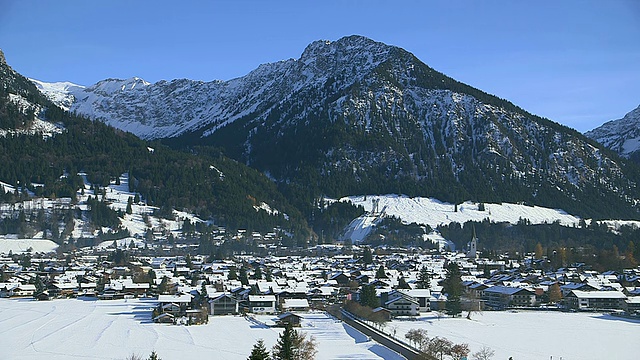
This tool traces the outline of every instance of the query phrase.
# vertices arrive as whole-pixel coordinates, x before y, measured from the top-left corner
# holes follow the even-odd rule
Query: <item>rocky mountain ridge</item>
[[[303,203],[310,204],[318,196],[338,197],[356,194],[402,193],[411,196],[430,196],[455,203],[467,200],[494,202],[522,202],[563,209],[584,216],[635,217],[639,196],[636,186],[637,169],[574,130],[531,114],[509,102],[459,82],[429,67],[406,50],[358,36],[350,36],[334,41],[316,41],[306,48],[300,58],[262,65],[244,77],[226,81],[203,82],[183,79],[149,84],[139,79],[105,80],[78,93],[70,110],[95,118],[144,138],[162,138],[176,148],[193,149],[206,147],[222,148],[226,154],[267,174]]]
[[[608,121],[601,126],[586,133],[584,134],[616,152],[622,156],[629,158],[636,158],[640,157],[640,105],[637,108],[629,112],[621,119]]]

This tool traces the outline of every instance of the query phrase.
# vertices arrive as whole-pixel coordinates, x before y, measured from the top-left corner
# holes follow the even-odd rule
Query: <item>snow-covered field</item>
[[[472,321],[465,318],[438,318],[435,313],[426,313],[415,321],[403,321],[395,320],[386,326],[386,333],[396,329],[398,338],[403,339],[407,330],[419,328],[426,329],[429,337],[442,336],[456,343],[468,343],[472,353],[479,350],[483,346],[488,346],[495,351],[494,359],[538,360],[552,359],[557,360],[594,360],[609,359],[624,360],[639,359],[638,344],[640,337],[640,321],[634,321],[599,313],[571,313],[536,311],[521,311],[517,312],[484,312],[480,314],[472,314]]]
[[[71,359],[124,359],[135,353],[146,358],[154,349],[163,360],[182,359],[246,359],[257,339],[264,339],[266,347],[270,348],[276,343],[280,330],[264,326],[257,322],[251,322],[240,316],[210,317],[209,325],[181,326],[154,324],[150,320],[153,301],[139,300],[98,301],[77,299],[44,301],[0,299],[0,359],[54,360]],[[315,337],[318,345],[317,359],[385,359],[400,360],[400,356],[374,342],[370,341],[362,334],[322,313],[305,313],[301,330]]]
[[[356,205],[363,206],[367,213],[353,221],[347,228],[345,236],[356,242],[363,240],[372,230],[382,216],[394,216],[400,218],[406,224],[414,223],[428,225],[434,228],[454,222],[462,224],[468,221],[475,221],[480,222],[486,219],[492,222],[507,222],[515,224],[521,219],[528,219],[533,224],[552,223],[556,221],[565,226],[573,226],[578,224],[580,219],[561,210],[520,204],[503,203],[499,204],[486,203],[484,211],[480,211],[478,203],[466,202],[458,205],[457,212],[454,204],[446,203],[433,198],[417,197],[390,194],[392,195],[348,196],[337,201],[350,202]],[[377,207],[374,212],[376,201]]]
[[[372,211],[374,200],[378,200],[378,210],[388,215],[400,217],[406,223],[426,224],[432,227],[453,222],[463,223],[467,221],[482,221],[487,218],[493,222],[507,222],[515,224],[521,219],[527,219],[533,224],[551,223],[558,220],[562,225],[571,226],[578,223],[580,219],[561,210],[528,205],[504,203],[499,204],[485,203],[485,211],[479,211],[477,203],[467,202],[458,205],[458,212],[455,211],[455,205],[443,202],[433,198],[411,197],[394,195],[370,196],[354,196],[341,199],[339,201],[349,201],[356,205],[362,205],[366,211]]]
[[[0,254],[8,254],[10,251],[15,254],[20,253],[26,252],[30,250],[34,253],[47,253],[55,251],[58,247],[56,243],[50,240],[38,239],[17,239],[10,238],[0,237]]]

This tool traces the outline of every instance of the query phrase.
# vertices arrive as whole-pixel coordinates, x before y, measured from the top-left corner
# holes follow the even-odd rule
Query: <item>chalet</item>
[[[223,293],[209,300],[209,313],[212,315],[222,315],[239,314],[239,302],[236,297],[232,295],[227,293]]]
[[[36,291],[36,289],[35,285],[31,284],[18,284],[18,286],[14,287],[10,292],[10,296],[13,297],[30,297],[34,295]]]
[[[580,310],[610,310],[623,309],[625,306],[625,301],[627,298],[625,294],[619,291],[590,291],[572,290],[565,298],[565,304],[569,309]]]
[[[276,297],[273,295],[249,295],[249,300],[248,304],[250,313],[261,314],[276,314]]]
[[[640,296],[637,296],[633,297],[628,297],[625,301],[625,308],[628,313],[634,314],[640,314]]]
[[[503,309],[511,307],[527,307],[534,306],[536,297],[534,292],[523,288],[503,286],[494,286],[488,288],[483,291],[483,299],[490,308],[497,309]]]
[[[564,297],[568,296],[570,292],[575,290],[586,291],[595,291],[600,290],[595,287],[591,285],[584,283],[568,283],[560,286],[563,297]]]
[[[339,272],[329,277],[329,280],[334,280],[339,286],[344,287],[348,286],[350,281],[350,279],[348,276],[341,272]]]
[[[377,319],[379,319],[383,321],[390,321],[392,317],[392,312],[389,310],[383,307],[378,307],[372,310],[372,318]]]
[[[467,290],[468,292],[471,296],[479,299],[483,297],[484,293],[484,289],[485,290],[490,287],[486,284],[475,282],[474,283],[469,286],[468,286]]]
[[[302,317],[299,315],[290,312],[286,312],[284,313],[279,315],[277,318],[276,325],[284,327],[288,325],[295,327],[299,327],[301,323]]]
[[[413,289],[409,290],[405,290],[407,294],[418,300],[419,306],[419,311],[424,312],[431,311],[430,301],[431,297],[431,293],[430,289]]]
[[[285,311],[309,311],[310,307],[309,303],[307,299],[284,299],[282,306],[282,310]]]
[[[79,284],[76,282],[68,282],[65,281],[61,282],[55,282],[50,285],[48,289],[51,295],[55,297],[72,297],[77,296],[79,289]]]
[[[383,301],[383,306],[391,312],[392,317],[403,316],[419,316],[419,301],[415,297],[411,296],[404,292],[394,290],[381,297]]]

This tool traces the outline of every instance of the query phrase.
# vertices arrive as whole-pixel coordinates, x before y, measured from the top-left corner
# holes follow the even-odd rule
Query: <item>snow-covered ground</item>
[[[26,252],[29,250],[34,253],[47,253],[55,251],[58,247],[56,243],[50,240],[40,239],[27,239],[7,238],[0,235],[0,254],[8,254],[10,251],[15,254]]]
[[[518,312],[485,312],[478,314],[472,314],[472,321],[465,318],[440,318],[434,313],[425,313],[415,321],[405,321],[395,320],[386,326],[385,332],[396,330],[398,338],[403,339],[408,330],[417,328],[426,329],[429,337],[444,337],[456,343],[468,343],[472,353],[479,350],[483,346],[487,346],[495,351],[494,359],[538,360],[552,359],[557,360],[596,360],[607,359],[628,360],[640,358],[638,353],[637,342],[640,337],[640,321],[634,321],[599,313],[571,313],[536,311],[520,311]]]
[[[580,218],[566,213],[563,210],[517,204],[504,203],[498,204],[484,203],[485,210],[480,212],[478,203],[466,202],[459,204],[456,211],[454,204],[445,203],[433,198],[398,196],[400,195],[387,195],[348,196],[337,201],[350,202],[356,205],[363,206],[367,213],[353,221],[348,228],[345,236],[356,242],[363,240],[369,234],[382,215],[395,216],[401,219],[406,224],[414,223],[431,226],[433,229],[440,225],[446,225],[452,222],[464,223],[468,221],[475,221],[480,222],[486,219],[493,222],[507,222],[515,224],[521,219],[528,219],[533,224],[552,223],[556,221],[565,226],[573,226],[579,224]],[[374,211],[374,207],[377,202],[377,211]]]
[[[163,360],[180,359],[246,359],[257,339],[264,339],[266,347],[270,348],[277,342],[280,329],[266,327],[257,322],[251,322],[240,316],[211,317],[208,325],[190,326],[160,325],[149,322],[154,302],[145,300],[87,301],[78,299],[44,301],[0,299],[0,358],[7,359],[51,360],[74,359],[124,359],[135,353],[146,358],[154,349]],[[400,356],[374,342],[370,341],[362,334],[322,313],[305,313],[301,330],[315,337],[319,351],[315,359],[382,359],[401,360]]]

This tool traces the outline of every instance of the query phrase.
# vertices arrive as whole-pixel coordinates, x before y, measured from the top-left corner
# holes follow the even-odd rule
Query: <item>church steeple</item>
[[[477,238],[475,226],[473,226],[472,229],[472,238],[469,244],[469,249],[467,253],[467,258],[477,259]]]

